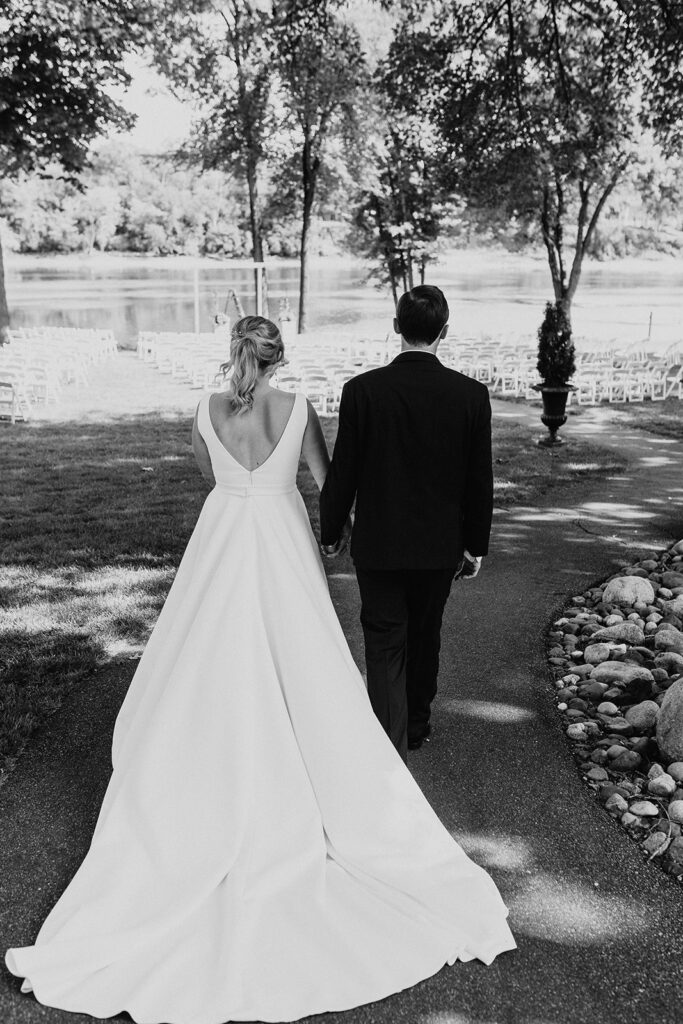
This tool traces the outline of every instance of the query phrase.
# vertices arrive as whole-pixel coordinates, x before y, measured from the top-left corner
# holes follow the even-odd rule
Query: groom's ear
[[[394,332],[399,335],[401,334],[401,333],[397,318],[393,318],[393,326]]]
[[[446,336],[448,331],[449,324],[447,323],[446,323],[441,331],[439,335],[439,340],[443,340]]]

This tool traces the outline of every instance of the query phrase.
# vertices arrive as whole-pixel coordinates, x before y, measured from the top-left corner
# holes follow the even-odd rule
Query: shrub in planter
[[[544,319],[538,331],[538,356],[537,369],[545,386],[559,386],[566,385],[575,372],[575,351],[572,339],[571,325],[566,314],[560,305],[548,302],[546,305]]]
[[[568,382],[575,372],[575,351],[571,335],[571,325],[565,312],[558,303],[547,303],[543,322],[538,331],[538,356],[537,369],[542,379],[542,383],[534,387],[542,393],[543,405],[542,421],[548,428],[550,436],[539,441],[542,446],[550,447],[563,443],[556,432],[566,421],[565,412],[568,392],[573,389]]]

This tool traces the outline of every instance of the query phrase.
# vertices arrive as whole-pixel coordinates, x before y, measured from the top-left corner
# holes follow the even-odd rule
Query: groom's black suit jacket
[[[320,497],[321,543],[336,544],[355,498],[356,508],[350,551],[357,568],[367,569],[434,569],[454,567],[460,563],[464,547],[473,555],[487,554],[492,515],[493,493],[491,446],[491,411],[488,390],[483,384],[445,367],[434,354],[412,349],[399,354],[389,365],[363,373],[344,384],[339,412],[339,426],[332,462]]]

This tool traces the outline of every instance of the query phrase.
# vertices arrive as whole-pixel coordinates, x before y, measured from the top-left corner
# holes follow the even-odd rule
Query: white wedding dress
[[[227,1021],[289,1021],[311,1014],[355,1007],[411,986],[457,960],[479,959],[488,965],[500,952],[515,948],[504,904],[490,876],[468,858],[442,825],[373,714],[362,677],[353,660],[331,602],[319,552],[295,481],[307,416],[306,398],[297,394],[289,421],[272,455],[251,473],[226,451],[212,427],[206,397],[199,403],[198,424],[210,454],[217,485],[208,495],[170,591],[117,718],[113,736],[113,769],[89,850],[77,872],[43,924],[33,945],[9,949],[5,963],[42,1004],[105,1018],[127,1010],[138,1024],[222,1024]]]

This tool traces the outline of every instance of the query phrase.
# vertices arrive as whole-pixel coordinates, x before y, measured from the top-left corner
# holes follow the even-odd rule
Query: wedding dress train
[[[318,549],[295,479],[308,412],[305,397],[297,394],[287,427],[270,457],[251,473],[225,450],[213,428],[206,397],[199,404],[198,425],[211,457],[217,485],[208,495],[167,598],[118,715],[111,744],[113,769],[87,855],[30,945],[7,951],[6,965],[44,1005],[106,1017],[127,1010],[138,1024],[222,1024],[226,1021],[289,1021],[317,1012],[347,1009],[388,996],[435,973],[445,964],[478,958],[488,965],[498,953],[515,947],[500,894],[486,872],[471,861],[442,825],[376,719],[332,605]]]

